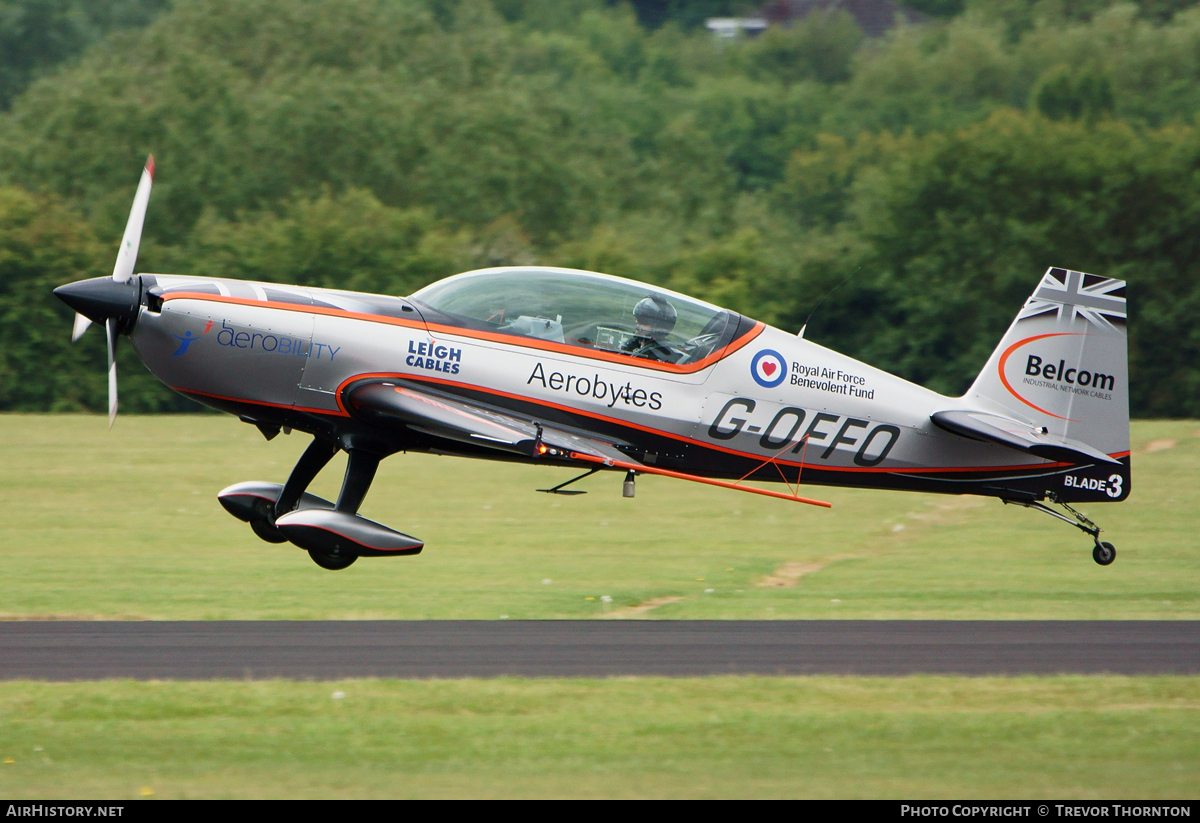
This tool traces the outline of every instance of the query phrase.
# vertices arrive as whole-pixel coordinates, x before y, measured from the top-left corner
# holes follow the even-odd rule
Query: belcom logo
[[[1075,368],[1065,368],[1065,360],[1059,359],[1057,366],[1050,364],[1043,365],[1043,360],[1041,356],[1030,354],[1028,358],[1025,369],[1025,375],[1039,376],[1048,381],[1056,381],[1083,387],[1093,386],[1097,389],[1113,391],[1115,379],[1112,375]]]
[[[999,377],[1006,389],[1024,404],[1044,414],[1063,420],[1073,420],[1042,406],[1069,408],[1069,404],[1055,395],[1047,395],[1046,389],[1070,395],[1082,395],[1101,400],[1111,400],[1117,387],[1115,375],[1098,369],[1092,364],[1068,366],[1065,358],[1046,352],[1045,348],[1062,350],[1062,345],[1056,345],[1052,338],[1086,336],[1079,333],[1051,333],[1031,337],[1018,341],[1005,350],[998,363]],[[1021,371],[1010,376],[1007,372],[1008,361],[1019,349],[1040,342],[1043,350],[1036,353],[1022,352],[1023,359],[1013,362],[1013,368]],[[1037,398],[1042,405],[1033,402],[1027,394]]]

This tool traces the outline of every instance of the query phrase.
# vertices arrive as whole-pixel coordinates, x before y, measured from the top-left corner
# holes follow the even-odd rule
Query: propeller
[[[132,276],[140,244],[145,215],[150,195],[155,167],[153,156],[149,155],[147,160],[133,202],[112,275],[113,281],[126,282]]]
[[[111,429],[114,423],[118,405],[116,366],[115,357],[117,338],[117,327],[114,319],[108,318],[105,322],[105,327],[107,342],[108,365],[107,369],[108,385],[108,402],[109,428]]]
[[[77,342],[90,326],[92,322],[88,317],[78,312],[75,313],[71,339],[72,343]]]
[[[54,293],[76,310],[72,332],[72,342],[76,342],[93,322],[103,320],[107,340],[109,428],[114,423],[118,405],[117,383],[115,359],[118,333],[122,330],[121,321],[136,316],[138,294],[131,295],[134,303],[130,304],[131,289],[113,284],[128,285],[133,275],[155,170],[154,158],[149,155],[141,176],[118,252],[110,283],[106,277],[61,286]]]

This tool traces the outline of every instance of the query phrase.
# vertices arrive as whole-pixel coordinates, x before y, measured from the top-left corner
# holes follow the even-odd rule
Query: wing
[[[825,507],[831,504],[789,494],[649,466],[635,460],[621,451],[619,443],[576,434],[559,427],[523,418],[507,412],[432,392],[401,380],[367,382],[351,387],[344,395],[345,402],[354,412],[382,425],[399,424],[418,432],[509,453],[577,461],[598,466],[659,475]]]
[[[932,421],[941,428],[964,437],[994,443],[1050,460],[1072,463],[1115,463],[1119,462],[1108,455],[1082,442],[1063,437],[1055,436],[1002,416],[978,411],[950,410],[936,412],[930,416]]]
[[[578,435],[564,429],[458,399],[432,393],[401,381],[391,382],[372,382],[352,388],[346,395],[346,401],[356,412],[382,422],[400,423],[417,432],[500,451],[532,456],[537,452],[557,457],[578,453],[603,460],[628,462],[629,458],[618,449],[618,444]]]

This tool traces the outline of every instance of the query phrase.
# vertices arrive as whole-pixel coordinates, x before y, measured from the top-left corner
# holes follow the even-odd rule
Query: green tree
[[[76,56],[111,30],[145,25],[167,7],[171,0],[0,0],[0,110],[6,109],[14,98],[34,79],[50,72],[59,64]]]
[[[897,144],[904,156],[883,159],[874,173],[859,172],[847,221],[836,230],[855,238],[846,257],[816,259],[825,269],[825,281],[860,271],[814,319],[810,335],[942,392],[956,394],[968,386],[1047,266],[1058,265],[1129,280],[1131,403],[1135,413],[1159,416],[1187,415],[1200,406],[1200,380],[1193,365],[1200,356],[1200,328],[1192,319],[1200,307],[1200,132],[1180,126],[1150,132],[1119,123],[1086,124],[1006,111],[963,131],[929,135],[913,145]],[[784,320],[798,326],[804,317],[798,312]],[[790,284],[800,289],[805,277]]]
[[[278,213],[267,211],[229,222],[210,214],[201,220],[187,248],[169,253],[184,273],[398,295],[406,295],[435,280],[457,272],[469,255],[469,241],[440,232],[428,213],[418,209],[401,210],[384,206],[368,190],[352,189],[336,195],[325,193],[313,199],[298,197],[283,204]]]
[[[772,78],[783,83],[794,83],[802,80],[813,79],[827,83],[842,82],[850,78],[852,60],[864,36],[850,14],[841,9],[831,12],[815,12],[789,26],[772,26],[744,46],[744,55],[750,73],[757,78]]]
[[[398,293],[466,267],[537,262],[603,270],[685,290],[794,331],[809,321],[807,335],[943,391],[963,390],[1046,265],[1063,265],[1129,279],[1135,414],[1200,414],[1194,315],[1197,299],[1196,111],[1200,111],[1200,8],[1094,0],[967,0],[963,12],[866,42],[845,15],[819,15],[755,38],[719,42],[692,18],[722,5],[658,3],[667,13],[647,27],[647,6],[581,0],[181,0],[146,25],[118,26],[118,9],[155,9],[157,0],[13,0],[1,9],[51,10],[77,22],[82,9],[108,9],[113,15],[83,52],[60,49],[0,118],[0,177],[11,239],[10,265],[8,325],[16,373],[28,362],[49,373],[17,326],[30,320],[65,378],[40,394],[9,393],[6,408],[103,405],[103,351],[94,334],[74,349],[65,344],[70,313],[46,296],[53,285],[104,270],[125,222],[140,163],[152,150],[159,166],[142,249],[142,267]],[[168,408],[174,400],[147,378],[144,400],[128,351],[121,353],[125,408]],[[96,263],[60,263],[86,246]]]
[[[1033,100],[1038,111],[1052,119],[1077,118],[1093,119],[1110,114],[1115,106],[1111,84],[1106,75],[1098,73],[1080,73],[1064,66],[1058,66],[1045,74],[1034,88]]]
[[[103,329],[92,329],[73,345],[70,340],[73,313],[51,294],[55,287],[77,280],[110,274],[117,244],[99,243],[80,215],[52,198],[7,187],[0,189],[0,410],[47,411],[103,410],[107,408],[107,363]],[[127,344],[117,349],[121,408],[132,412],[196,410],[199,406],[167,389],[147,372]]]

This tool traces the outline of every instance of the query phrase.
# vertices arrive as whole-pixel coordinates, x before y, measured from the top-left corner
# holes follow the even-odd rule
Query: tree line
[[[753,38],[719,42],[676,2],[620,4],[588,0],[110,0],[115,11],[67,56],[20,57],[32,66],[0,116],[0,410],[100,409],[104,402],[103,345],[69,342],[70,313],[49,296],[54,285],[110,271],[142,160],[152,151],[159,165],[138,270],[238,277],[401,294],[458,271],[489,265],[536,263],[599,270],[684,291],[793,331],[945,393],[964,391],[1047,266],[1058,265],[1129,280],[1132,412],[1142,416],[1200,416],[1200,130],[1200,8],[1170,0],[1131,4],[1084,0],[914,0],[929,22],[867,39],[845,12],[818,14]],[[195,408],[157,383],[124,351],[121,406],[139,412]]]

